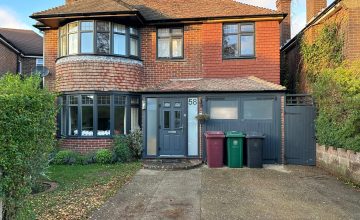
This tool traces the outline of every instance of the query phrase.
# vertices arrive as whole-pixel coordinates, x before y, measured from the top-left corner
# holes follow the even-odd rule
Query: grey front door
[[[160,125],[159,140],[160,138],[159,155],[162,156],[185,156],[185,148],[186,150],[185,141],[185,128],[186,116],[185,99],[161,99],[160,106]]]

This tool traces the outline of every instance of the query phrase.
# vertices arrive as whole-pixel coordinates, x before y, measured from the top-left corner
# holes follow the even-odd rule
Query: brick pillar
[[[280,27],[281,38],[280,41],[281,45],[284,45],[291,37],[291,0],[278,0],[276,1],[277,9],[278,11],[282,13],[286,13],[287,15],[285,19],[281,22]]]
[[[307,12],[306,10],[307,18],[307,23],[309,23],[322,9],[326,8],[327,4],[327,1],[325,0],[306,0],[306,4]]]
[[[56,79],[55,64],[57,57],[58,51],[58,31],[56,30],[48,30],[44,31],[44,65],[50,70],[50,74],[46,77],[45,78],[45,85],[49,90],[54,91],[55,91],[55,81]]]

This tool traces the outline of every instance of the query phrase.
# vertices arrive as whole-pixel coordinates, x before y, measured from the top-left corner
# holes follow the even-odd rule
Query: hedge
[[[348,149],[360,152],[360,60],[356,61],[346,61],[343,53],[344,41],[344,35],[341,31],[340,25],[335,23],[331,23],[324,26],[319,32],[317,37],[313,42],[309,42],[306,38],[303,38],[301,48],[304,70],[307,77],[307,82],[310,87],[315,98],[318,115],[316,121],[316,131],[317,141],[321,144]]]
[[[0,169],[3,174],[0,184],[0,195],[4,201],[4,213],[5,219],[27,219],[18,212],[23,209],[24,203],[24,198],[31,193],[31,187],[43,173],[48,163],[48,155],[53,148],[55,141],[56,123],[55,119],[57,113],[55,103],[56,96],[48,91],[40,88],[40,78],[36,77],[28,77],[24,79],[16,75],[8,74],[0,78]]]

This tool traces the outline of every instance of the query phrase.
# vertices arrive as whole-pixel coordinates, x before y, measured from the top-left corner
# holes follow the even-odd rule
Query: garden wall
[[[360,153],[356,153],[351,150],[346,150],[342,148],[337,148],[324,146],[317,144],[316,149],[317,147],[317,166],[318,166],[328,171],[337,176],[339,176],[351,181],[357,184],[360,184]]]

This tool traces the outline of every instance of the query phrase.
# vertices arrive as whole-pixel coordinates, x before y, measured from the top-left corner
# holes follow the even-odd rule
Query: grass
[[[56,219],[67,220],[84,219],[90,215],[94,210],[102,205],[107,199],[115,194],[124,184],[130,180],[133,176],[141,167],[140,163],[134,162],[135,163],[107,165],[100,165],[96,164],[83,166],[83,165],[66,166],[60,165],[55,165],[50,167],[48,176],[50,181],[56,181],[60,186],[54,191],[52,192],[33,195],[29,198],[29,204],[33,209],[38,219],[44,219],[49,220]]]

